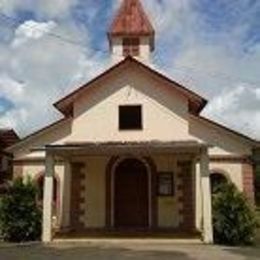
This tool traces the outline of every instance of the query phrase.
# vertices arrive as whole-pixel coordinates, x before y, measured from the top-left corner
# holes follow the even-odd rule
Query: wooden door
[[[116,228],[144,228],[148,227],[149,223],[148,219],[149,213],[149,201],[148,196],[149,192],[148,183],[148,174],[145,165],[141,161],[134,159],[126,159],[118,165],[115,172],[114,181],[114,223]]]

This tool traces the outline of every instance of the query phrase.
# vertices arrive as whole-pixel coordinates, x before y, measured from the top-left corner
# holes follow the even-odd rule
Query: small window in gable
[[[123,106],[119,106],[119,129],[122,130],[141,130],[142,128],[142,109],[141,105],[125,105]]]

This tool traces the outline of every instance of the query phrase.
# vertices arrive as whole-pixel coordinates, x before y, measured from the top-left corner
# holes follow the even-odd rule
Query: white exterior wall
[[[37,164],[31,163],[33,164],[28,163],[22,167],[22,174],[23,178],[27,178],[28,177],[32,179],[33,180],[40,174],[44,174],[45,170],[45,164]],[[58,177],[61,184],[61,186],[63,186],[64,178],[64,166],[62,165],[56,165],[55,168],[55,175]]]
[[[227,162],[223,163],[217,162],[210,162],[209,169],[210,167],[210,174],[217,173],[223,174],[227,179],[228,180],[235,184],[238,189],[242,192],[243,190],[243,179],[242,164],[238,162],[237,163]],[[201,224],[202,210],[201,205],[202,207],[201,200],[201,186],[200,179],[199,175],[200,167],[199,163],[197,163],[196,168],[196,173],[195,177],[196,179],[196,226],[199,230],[201,228]]]
[[[150,61],[151,49],[150,42],[150,38],[148,37],[141,37],[140,41],[141,47],[140,45],[141,60],[145,61],[143,62],[148,62]]]
[[[168,156],[164,155],[159,156],[154,156],[153,159],[157,167],[157,172],[173,172],[174,178],[174,189],[175,193],[174,196],[164,197],[163,196],[157,197],[158,201],[158,226],[162,228],[177,228],[182,219],[179,214],[179,210],[181,206],[178,202],[178,197],[182,195],[177,189],[179,182],[178,176],[177,161],[185,158],[185,156],[171,155]]]
[[[187,120],[188,120],[187,110],[188,102],[184,97],[176,93],[176,96],[171,95],[169,89],[161,87],[158,83],[147,77],[143,77],[142,74],[136,74],[137,72],[129,69],[127,73],[123,73],[112,79],[108,80],[101,86],[97,86],[91,90],[91,95],[82,95],[75,104],[74,109],[75,118],[72,127],[72,134],[69,139],[77,142],[84,141],[97,141],[101,142],[114,141],[138,141],[159,140],[164,141],[183,140],[187,140],[188,128]],[[142,104],[143,110],[143,131],[119,131],[118,126],[118,106],[121,105],[130,105]],[[162,128],[163,124],[168,126]],[[95,122],[94,124],[89,122]]]
[[[43,146],[46,144],[63,144],[67,142],[82,142],[141,141],[149,141],[153,140],[168,141],[179,141],[193,140],[208,143],[214,146],[210,151],[210,155],[251,155],[251,146],[245,140],[222,129],[189,116],[188,111],[188,102],[187,98],[167,86],[162,85],[162,82],[148,74],[143,72],[132,66],[103,80],[102,85],[95,85],[91,87],[75,101],[74,110],[74,119],[69,119],[29,139],[18,145],[10,152],[14,152],[16,159],[27,157],[44,157],[44,153],[35,152],[31,153],[30,149]],[[139,104],[143,106],[143,130],[139,131],[119,131],[118,126],[118,105]]]
[[[80,97],[75,104],[74,110],[75,116],[72,126],[72,134],[67,141],[97,141],[101,142],[118,141],[149,141],[153,140],[168,141],[194,140],[209,143],[215,146],[210,152],[212,154],[251,154],[250,146],[240,138],[230,134],[220,128],[215,127],[192,118],[188,114],[188,100],[183,96],[161,85],[161,82],[156,80],[133,69],[129,68],[127,72],[116,75],[116,78],[110,78],[103,82],[102,86],[95,86],[90,92]],[[127,104],[141,104],[143,108],[143,131],[119,131],[118,126],[118,106]]]
[[[61,144],[65,142],[67,138],[71,135],[71,131],[72,120],[69,118],[53,126],[38,134],[34,135],[31,137],[18,144],[15,148],[10,150],[10,152],[14,154],[14,158],[17,159],[26,159],[45,158],[45,152],[34,151],[30,151],[34,148],[41,148],[45,146],[47,144]]]
[[[111,54],[112,62],[113,63],[114,63],[118,62],[123,59],[123,41],[121,37],[113,37],[111,40],[111,48],[112,56]]]
[[[86,165],[85,172],[86,176],[85,181],[86,192],[85,193],[85,203],[86,201],[85,210],[85,227],[90,228],[99,228],[105,226],[106,206],[105,194],[106,192],[106,168],[109,158],[103,157],[89,157],[84,160]]]
[[[38,164],[32,163],[26,163],[26,164],[22,166],[22,175],[25,180],[29,178],[34,181],[36,181],[39,176],[45,173],[45,164],[43,163],[36,163]],[[58,214],[60,218],[59,219],[58,221],[62,220],[63,216],[63,209],[62,211],[64,201],[63,198],[64,180],[65,182],[64,175],[64,171],[65,169],[63,165],[56,165],[55,168],[55,175],[57,178],[58,183],[59,187],[57,197],[59,201],[59,210]],[[59,222],[55,224],[59,224]]]
[[[118,62],[124,58],[123,53],[123,37],[113,37],[111,40],[111,50],[112,56],[111,54],[112,59],[112,63],[114,63]],[[148,36],[144,36],[140,37],[140,50],[139,55],[138,57],[134,57],[144,62],[149,63],[150,61],[151,48],[150,45],[150,37]]]
[[[45,154],[41,152],[31,152],[31,148],[41,147],[47,144],[63,144],[69,142],[80,142],[145,141],[157,140],[164,141],[180,141],[193,140],[208,143],[215,146],[209,150],[210,155],[251,155],[251,145],[244,139],[232,134],[227,131],[189,116],[187,98],[167,86],[155,77],[132,66],[113,75],[108,76],[102,81],[102,85],[93,85],[74,102],[74,119],[69,119],[54,126],[36,135],[17,145],[12,151],[15,159],[34,158],[44,158]],[[105,194],[104,179],[105,159],[103,164],[98,158],[93,158],[86,163],[86,200],[90,209],[85,212],[85,223],[87,227],[99,227],[104,225],[104,198]],[[143,131],[118,131],[118,105],[139,104],[143,106]],[[159,198],[159,225],[164,226],[176,226],[178,222],[177,205],[175,198]],[[210,169],[226,173],[239,189],[243,190],[242,179],[242,165],[238,163],[210,163]],[[44,172],[45,166],[27,162],[23,167],[23,176],[28,175],[35,176],[40,172]],[[156,159],[159,171],[165,169],[168,163],[162,162],[166,159]],[[63,170],[59,166],[54,169],[59,175],[63,188]],[[100,183],[100,188],[96,188],[94,183]],[[175,170],[175,161],[171,165]]]
[[[213,173],[219,173],[223,174],[226,178],[235,184],[240,191],[243,191],[243,187],[242,168],[242,164],[240,163],[215,163],[211,162],[210,165],[210,172]]]
[[[85,184],[82,185],[85,187],[85,206],[82,207],[85,213],[81,220],[86,228],[100,228],[105,227],[106,205],[106,168],[110,158],[103,156],[93,156],[89,157],[80,157],[76,160],[85,163]],[[177,171],[177,161],[179,160],[190,159],[190,157],[171,155],[166,156],[164,155],[151,157],[156,165],[158,172],[163,171],[168,171],[173,172],[174,176],[175,192],[174,196],[164,197],[157,197],[158,201],[158,226],[164,228],[177,228],[181,220],[181,216],[179,216],[179,207],[178,202],[179,192],[177,189],[178,182]]]

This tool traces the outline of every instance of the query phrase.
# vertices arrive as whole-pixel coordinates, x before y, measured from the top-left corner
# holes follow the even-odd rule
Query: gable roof
[[[232,134],[249,142],[254,147],[260,148],[260,142],[220,124],[211,120],[200,115],[199,114],[206,105],[207,104],[207,100],[190,90],[159,72],[155,70],[134,58],[129,56],[123,60],[110,68],[104,72],[87,83],[83,85],[71,93],[55,103],[54,106],[65,115],[65,117],[29,135],[22,139],[17,143],[6,150],[12,150],[19,145],[33,137],[37,136],[67,120],[71,119],[73,103],[82,93],[86,91],[90,88],[95,86],[95,84],[101,82],[104,77],[108,76],[112,73],[117,72],[118,69],[123,68],[127,68],[128,65],[133,64],[146,71],[152,75],[156,76],[165,82],[172,88],[178,91],[184,95],[189,99],[189,107],[191,116],[192,116],[211,125],[216,126]]]
[[[258,149],[260,149],[260,141],[256,141],[256,143],[255,147]]]
[[[4,149],[12,145],[13,145],[19,141],[20,139],[16,133],[13,129],[0,129],[0,139],[1,149]]]
[[[242,138],[247,141],[254,144],[253,145],[254,147],[258,145],[257,144],[258,142],[252,138],[239,132],[235,130],[218,123],[210,119],[203,116],[199,115],[190,114],[190,116],[203,122],[205,122],[205,123],[221,129],[227,132],[240,138]]]
[[[113,73],[116,73],[118,69],[126,68],[131,65],[137,66],[138,68],[143,70],[148,73],[162,80],[166,83],[165,85],[169,86],[176,90],[180,93],[187,97],[189,101],[189,107],[190,111],[196,114],[200,113],[207,103],[207,100],[202,97],[184,86],[169,78],[159,72],[136,59],[133,57],[129,56],[124,59],[107,70],[98,76],[82,86],[60,100],[53,105],[66,116],[72,115],[73,103],[77,97],[81,95],[83,92],[87,91],[88,88],[93,87],[94,84],[98,83],[106,77]]]
[[[45,132],[50,130],[61,124],[70,120],[72,118],[70,117],[62,117],[61,119],[57,119],[57,120],[53,122],[48,125],[44,126],[44,127],[37,130],[24,137],[15,143],[7,147],[6,151],[11,152],[17,147],[21,145],[25,142],[29,140],[34,137],[36,137],[40,135],[45,133]]]

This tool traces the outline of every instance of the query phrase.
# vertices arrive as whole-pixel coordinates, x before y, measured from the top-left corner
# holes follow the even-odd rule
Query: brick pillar
[[[255,200],[254,183],[254,173],[253,166],[250,162],[246,162],[242,165],[243,183],[243,190],[246,196],[250,202],[254,205],[255,204]]]
[[[13,164],[13,180],[17,179],[18,178],[23,178],[23,165],[19,163],[20,164]]]
[[[180,228],[185,231],[194,231],[195,229],[195,211],[194,190],[193,184],[192,169],[192,161],[190,160],[188,161],[182,161],[178,162],[178,169],[179,167],[178,174],[179,183],[178,188],[180,192],[181,190],[181,194],[178,199],[179,204],[182,205],[179,209],[179,215],[181,216],[182,220],[180,224]]]
[[[85,180],[84,165],[83,163],[72,163],[71,166],[71,193],[70,200],[71,198],[70,205],[70,224],[72,229],[75,230],[82,230],[83,227],[84,229],[84,218],[83,220],[85,213],[85,185],[83,185]]]

